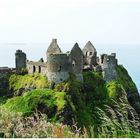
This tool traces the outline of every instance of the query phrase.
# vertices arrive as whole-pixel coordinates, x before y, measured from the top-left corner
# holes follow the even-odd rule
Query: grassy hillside
[[[135,108],[140,118],[140,97],[136,86],[132,79],[125,68],[121,65],[120,64],[117,68],[118,78],[119,83],[123,86],[124,90],[126,91],[128,100],[132,107],[133,106]]]
[[[26,75],[22,75],[14,74],[10,76],[9,81],[9,88],[14,92],[12,93],[19,94],[21,93],[21,94],[25,91],[31,90],[33,89],[48,88],[49,86],[49,85],[48,81],[46,77],[38,73],[34,73],[36,74]]]
[[[29,75],[20,75],[14,74],[10,76],[9,81],[9,88],[14,93],[13,97],[2,104],[1,109],[12,114],[20,114],[20,121],[31,117],[36,118],[36,112],[39,116],[36,126],[40,126],[40,120],[46,121],[43,117],[44,113],[47,118],[46,120],[51,122],[55,128],[56,123],[66,125],[65,136],[62,128],[58,127],[61,134],[62,133],[61,137],[71,137],[73,134],[73,137],[140,137],[139,127],[140,129],[140,122],[138,108],[138,104],[140,103],[139,98],[136,87],[131,78],[127,72],[122,66],[118,66],[117,70],[118,76],[118,80],[107,83],[103,80],[101,73],[95,72],[84,72],[83,75],[84,79],[84,83],[80,83],[76,81],[75,75],[70,74],[70,78],[66,81],[62,83],[55,85],[53,90],[48,89],[49,85],[47,78],[39,74]],[[29,126],[29,130],[24,129],[25,137],[27,137],[28,133],[32,137],[34,133],[37,137],[49,137],[49,132],[42,130],[42,134],[38,131],[38,127],[34,126]],[[132,103],[131,100],[137,101],[137,106]],[[22,132],[14,135],[17,136],[22,136]],[[43,127],[48,127],[48,123],[44,123]],[[52,132],[50,137],[55,137]],[[36,130],[36,132],[30,130],[31,129]],[[19,126],[15,125],[16,129]],[[13,136],[12,132],[9,134]],[[72,135],[67,134],[71,133]],[[1,116],[0,120],[2,120]],[[5,136],[5,132],[3,135]],[[45,130],[49,131],[48,129]]]

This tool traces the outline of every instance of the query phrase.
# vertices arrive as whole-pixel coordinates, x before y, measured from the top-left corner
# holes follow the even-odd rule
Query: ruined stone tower
[[[15,54],[15,61],[16,69],[19,70],[23,68],[26,68],[26,55],[23,51],[22,53],[22,50],[17,50]]]
[[[96,60],[97,58],[97,51],[96,50],[90,41],[89,40],[83,49],[84,59],[84,65],[89,65],[89,67],[93,66],[91,65],[96,66],[97,62]]]
[[[69,75],[69,73],[71,70],[70,65],[71,67],[71,65],[69,61],[69,54],[65,53],[66,54],[62,53],[62,52],[57,43],[57,40],[55,39],[53,39],[47,51],[47,74],[46,72],[49,81],[57,83],[62,82],[68,79]]]
[[[116,70],[117,64],[116,54],[114,53],[110,54],[112,55],[102,54],[100,60],[100,64],[102,68],[103,77],[106,82],[113,81],[111,80],[116,80],[117,78],[117,74]]]
[[[52,54],[58,54],[62,53],[62,52],[57,43],[57,39],[52,39],[51,45],[50,43],[48,50],[47,48],[46,56],[49,57],[51,53]]]

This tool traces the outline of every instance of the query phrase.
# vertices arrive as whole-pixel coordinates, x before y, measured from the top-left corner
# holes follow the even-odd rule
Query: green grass
[[[84,86],[86,87],[85,90],[86,88],[86,93],[88,97],[88,100],[105,100],[103,99],[107,98],[108,95],[107,94],[105,83],[102,77],[102,74],[98,72],[85,72],[83,73],[84,81]]]
[[[139,130],[138,126],[140,126],[140,120],[135,110],[129,103],[127,99],[127,92],[136,93],[137,89],[131,78],[127,72],[122,66],[118,66],[117,69],[118,77],[117,81],[114,81],[107,83],[103,80],[102,74],[97,72],[83,72],[84,83],[79,83],[76,79],[75,75],[71,73],[68,80],[62,83],[56,84],[54,90],[46,89],[50,86],[45,76],[39,74],[27,75],[19,75],[15,74],[10,77],[10,87],[16,94],[22,88],[26,89],[30,89],[31,91],[26,92],[21,96],[14,97],[10,99],[4,104],[2,104],[2,108],[4,108],[10,113],[17,113],[22,114],[23,118],[34,114],[34,112],[40,112],[46,114],[49,120],[54,123],[58,122],[62,122],[68,124],[73,128],[72,120],[77,124],[76,129],[81,128],[81,131],[75,130],[82,134],[84,135],[79,135],[79,137],[95,137],[99,138],[122,137],[139,137],[140,135],[137,131]],[[36,130],[30,131],[31,135],[35,134],[38,136],[42,136],[38,130],[40,127],[32,127]],[[65,132],[65,136],[69,136],[66,130]],[[61,131],[59,130],[56,134],[61,134]],[[22,135],[20,131],[18,135]],[[42,132],[44,137],[44,130],[43,132]],[[25,132],[27,135],[27,130]],[[38,134],[34,132],[37,131]],[[43,127],[41,127],[41,131]],[[138,104],[138,98],[137,101]]]
[[[122,90],[122,85],[116,81],[113,81],[109,82],[106,86],[108,92],[109,98],[117,99],[119,96],[120,94],[121,96],[121,93],[123,89]]]
[[[54,92],[53,90],[45,89],[35,89],[37,90],[33,90],[26,93],[22,96],[14,97],[11,99],[7,100],[6,104],[5,104],[2,106],[12,112],[19,112],[23,114],[29,114],[33,113],[37,109],[40,111],[44,110],[45,112],[51,115],[51,111],[52,113],[54,109],[54,113],[55,113],[62,110],[65,106],[66,102],[64,98],[65,98],[66,95],[65,92]],[[56,111],[55,109],[56,107]]]
[[[119,83],[123,85],[123,86],[126,91],[127,93],[127,91],[132,92],[137,92],[137,88],[135,84],[130,76],[127,71],[122,65],[118,65],[117,68],[118,79]]]
[[[65,92],[56,92],[54,96],[54,97],[56,100],[56,104],[58,111],[63,109],[65,106],[66,102],[64,98],[65,98],[66,94]]]
[[[122,65],[118,65],[117,70],[118,77],[118,81],[123,87],[127,94],[128,99],[130,104],[132,105],[130,106],[133,106],[137,112],[140,118],[140,99],[138,91],[136,86],[132,79],[127,71]]]
[[[31,89],[38,88],[36,89],[45,88],[49,87],[49,84],[47,79],[46,76],[44,76],[38,73],[34,73],[36,74],[28,75],[23,75],[25,76],[16,74],[11,75],[10,79],[9,80],[9,85],[10,89],[12,89],[16,95],[17,92],[18,94],[19,89],[23,88],[26,89]]]

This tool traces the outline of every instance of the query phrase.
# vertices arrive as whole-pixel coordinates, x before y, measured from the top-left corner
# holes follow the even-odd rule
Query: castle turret
[[[83,82],[83,78],[82,74],[83,68],[83,53],[78,44],[79,43],[75,43],[75,44],[71,51],[71,57],[72,71],[76,76],[77,80],[81,82]]]
[[[26,55],[23,51],[22,53],[22,50],[17,50],[15,54],[15,61],[16,69],[19,70],[23,68],[26,68]]]
[[[116,70],[117,64],[116,54],[114,53],[110,54],[112,55],[103,54],[101,55],[100,64],[102,68],[103,76],[104,80],[107,82],[114,80],[118,79],[117,78],[117,74]]]
[[[52,41],[49,47],[50,48],[48,48],[46,53],[47,57],[48,58],[50,54],[57,54],[62,53],[62,52],[57,43],[57,39],[52,39]]]
[[[56,83],[59,83],[64,81],[68,79],[69,77],[69,72],[71,72],[71,63],[69,61],[69,54],[50,54],[47,61],[47,74],[46,72],[48,79],[48,81]]]
[[[83,51],[84,57],[84,65],[86,65],[93,66],[91,65],[96,66],[97,64],[97,58],[96,60],[97,56],[97,52],[95,48],[90,41],[88,41],[82,51]]]

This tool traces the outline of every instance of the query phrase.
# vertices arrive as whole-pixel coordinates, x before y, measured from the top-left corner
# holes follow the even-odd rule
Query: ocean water
[[[117,55],[118,63],[123,65],[128,71],[133,80],[136,84],[137,87],[140,93],[140,71],[139,73],[140,65],[140,45],[136,45],[116,44],[96,44],[94,45],[97,50],[98,56],[103,53],[107,53],[109,54],[115,52]],[[14,55],[16,50],[19,49],[23,50],[27,55],[27,59],[37,61],[42,57],[46,60],[46,51],[48,47],[49,44],[43,44],[39,43],[41,44],[0,44],[0,67],[6,66],[11,67],[15,67],[15,57]],[[70,51],[73,46],[73,44],[59,44],[63,52]],[[80,44],[80,47],[83,48],[84,44]]]

